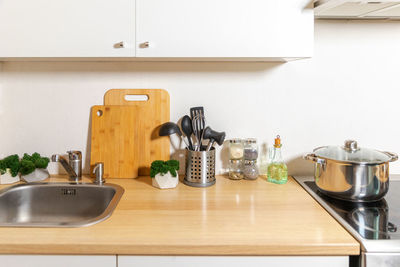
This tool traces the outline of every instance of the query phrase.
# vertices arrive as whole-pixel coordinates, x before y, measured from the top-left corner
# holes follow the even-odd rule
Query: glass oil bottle
[[[268,167],[267,177],[267,181],[278,184],[284,184],[286,183],[288,179],[288,175],[287,166],[284,162],[283,159],[281,149],[282,146],[280,136],[278,135],[275,139],[275,141],[272,153],[272,159]]]

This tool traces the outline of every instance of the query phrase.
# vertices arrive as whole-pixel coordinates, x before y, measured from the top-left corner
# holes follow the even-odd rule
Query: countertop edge
[[[338,246],[337,244],[327,245],[322,245],[304,244],[303,247],[294,245],[284,246],[250,246],[236,245],[222,246],[171,246],[143,245],[139,246],[133,245],[116,245],[112,246],[108,245],[78,245],[73,248],[69,245],[56,245],[49,247],[49,245],[23,246],[22,245],[4,245],[0,246],[0,254],[13,254],[58,255],[143,255],[154,256],[158,255],[206,256],[341,256],[360,255],[360,245],[345,244]],[[342,252],[346,249],[346,253]]]

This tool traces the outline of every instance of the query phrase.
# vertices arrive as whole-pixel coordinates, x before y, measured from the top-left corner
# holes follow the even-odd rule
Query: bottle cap
[[[276,138],[275,137],[275,142],[274,147],[279,148],[282,146],[280,137],[278,134]]]

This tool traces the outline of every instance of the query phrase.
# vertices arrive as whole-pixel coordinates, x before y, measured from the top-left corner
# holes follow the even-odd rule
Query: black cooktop
[[[365,239],[375,240],[396,239],[400,239],[400,181],[391,181],[389,187],[389,191],[383,200],[369,203],[357,203],[339,200],[326,196],[320,192],[313,181],[307,181],[303,183],[315,193],[330,207],[353,228]]]

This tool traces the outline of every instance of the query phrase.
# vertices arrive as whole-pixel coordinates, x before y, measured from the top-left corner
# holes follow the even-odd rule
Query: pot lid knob
[[[358,146],[357,141],[353,140],[346,140],[344,144],[344,149],[349,152],[354,152],[358,150]]]

